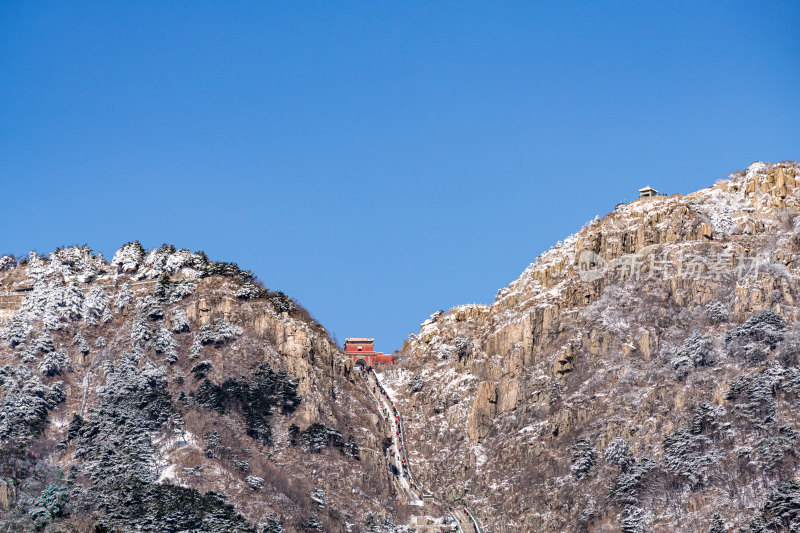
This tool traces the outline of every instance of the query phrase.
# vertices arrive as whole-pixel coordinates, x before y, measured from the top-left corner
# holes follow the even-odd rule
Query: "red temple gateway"
[[[393,356],[374,351],[374,338],[346,338],[344,346],[345,354],[351,357],[354,364],[362,364],[373,367],[378,365],[393,364]]]

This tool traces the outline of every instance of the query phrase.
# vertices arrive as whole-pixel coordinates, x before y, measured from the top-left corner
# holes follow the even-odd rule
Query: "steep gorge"
[[[800,483],[795,477],[800,436],[800,336],[798,332],[798,275],[800,267],[800,164],[758,163],[693,194],[643,198],[621,205],[544,253],[488,305],[467,305],[432,314],[396,355],[396,368],[380,368],[380,378],[400,412],[414,478],[440,502],[466,501],[487,531],[786,531],[800,527]],[[22,530],[126,531],[131,530],[396,532],[409,530],[400,524],[434,523],[442,509],[411,509],[390,475],[386,457],[392,431],[363,378],[310,314],[285,294],[268,290],[246,270],[168,245],[146,251],[136,241],[120,248],[110,262],[86,247],[62,248],[50,254],[0,260],[0,527]],[[432,515],[408,520],[416,512]]]

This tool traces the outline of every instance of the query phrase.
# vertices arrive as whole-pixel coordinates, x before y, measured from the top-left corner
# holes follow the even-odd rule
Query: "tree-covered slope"
[[[120,248],[109,263],[86,247],[65,247],[45,256],[0,258],[0,530],[135,531],[370,531],[378,513],[402,514],[382,463],[381,434],[375,406],[351,380],[350,367],[322,326],[286,294],[265,289],[252,275],[233,264],[210,261],[205,255],[165,246],[147,251],[135,241]]]

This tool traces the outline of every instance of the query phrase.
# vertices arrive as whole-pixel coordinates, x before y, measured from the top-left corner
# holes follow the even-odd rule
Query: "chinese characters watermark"
[[[670,257],[665,253],[653,253],[642,255],[628,254],[609,260],[590,250],[583,249],[577,255],[575,272],[582,281],[589,282],[606,277],[610,272],[612,280],[635,279],[700,279],[701,277],[717,279],[739,279],[758,275],[771,261],[767,255],[750,256],[724,252],[707,255],[691,253]]]

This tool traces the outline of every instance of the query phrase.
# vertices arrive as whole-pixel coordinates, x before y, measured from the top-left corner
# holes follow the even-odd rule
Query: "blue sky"
[[[266,285],[294,296],[339,337],[376,336],[376,348],[391,352],[432,312],[462,303],[491,301],[497,290],[512,281],[538,254],[647,184],[669,193],[695,191],[756,160],[800,159],[800,6],[790,2],[119,2],[0,2],[0,192],[5,223],[0,226],[0,253],[47,252],[60,245],[86,243],[108,256],[123,243],[137,238],[149,248],[168,242],[252,269]]]

